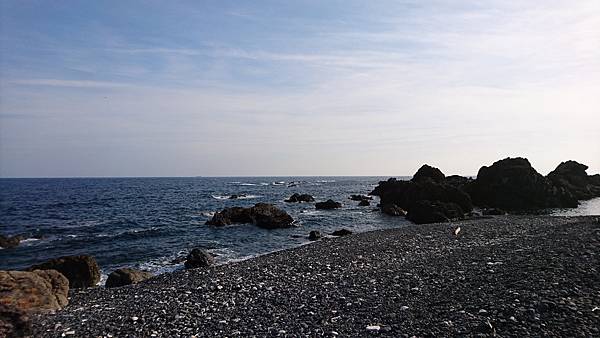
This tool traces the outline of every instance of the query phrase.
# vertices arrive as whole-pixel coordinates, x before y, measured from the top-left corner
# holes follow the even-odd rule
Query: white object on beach
[[[458,236],[459,232],[460,234],[461,228],[459,227],[457,227],[454,231],[455,236]]]
[[[378,331],[382,328],[378,325],[370,325],[366,327],[367,330],[372,331]]]
[[[134,316],[130,318],[132,319],[130,320],[134,321],[137,321],[139,318],[135,316]]]

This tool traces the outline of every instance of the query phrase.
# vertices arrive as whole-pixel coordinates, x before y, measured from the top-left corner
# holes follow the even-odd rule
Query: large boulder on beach
[[[210,266],[214,263],[214,259],[212,255],[203,249],[195,248],[188,255],[184,264],[185,268],[187,269],[202,268]]]
[[[86,255],[78,255],[76,256],[66,256],[50,260],[41,264],[34,265],[27,269],[27,271],[42,270],[56,270],[62,274],[68,279],[70,288],[82,288],[95,286],[100,280],[100,270],[96,261],[93,257]]]
[[[464,218],[464,212],[458,204],[450,202],[431,201],[425,200],[420,200],[413,204],[406,217],[409,220],[417,224],[435,223]]]
[[[586,171],[589,167],[573,160],[560,163],[556,169],[547,175],[548,179],[557,187],[565,189],[577,200],[586,200],[600,196],[600,175],[589,176]]]
[[[440,169],[424,164],[412,177],[411,181],[416,182],[427,180],[432,180],[435,182],[442,182],[445,180],[445,176]]]
[[[332,200],[330,199],[324,202],[319,202],[315,204],[315,208],[317,209],[328,210],[340,208],[342,207],[342,204]]]
[[[56,270],[37,270],[33,271],[0,271],[0,304],[12,307],[25,312],[46,312],[60,309],[68,304],[68,300],[69,282],[66,277]]]
[[[12,337],[16,338],[27,337],[32,337],[33,333],[31,325],[31,319],[26,311],[21,310],[13,306],[11,306],[0,303],[0,337]]]
[[[554,207],[575,207],[579,203],[566,189],[554,186],[550,180],[537,172],[526,158],[507,158],[496,162],[489,167],[485,166],[480,169],[476,179],[465,188],[469,193],[474,203],[479,206],[500,208],[508,211],[531,210]]]
[[[294,193],[293,195],[288,198],[288,199],[284,201],[290,203],[309,202],[313,202],[315,201],[314,197],[308,194],[302,194]]]
[[[18,235],[14,236],[10,236],[0,235],[0,248],[13,248],[18,246],[23,238],[22,237]]]
[[[292,227],[294,221],[292,217],[286,212],[282,210],[271,204],[263,203],[257,203],[254,207],[250,208],[250,216],[253,224],[259,227],[267,229],[285,228]]]
[[[131,268],[122,268],[114,271],[109,274],[105,284],[107,288],[115,287],[119,287],[139,283],[152,277],[153,275],[151,272],[133,269]]]

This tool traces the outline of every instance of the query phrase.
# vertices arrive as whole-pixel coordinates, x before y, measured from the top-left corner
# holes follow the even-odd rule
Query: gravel
[[[376,231],[337,238],[327,238],[308,245],[226,265],[163,274],[140,284],[111,289],[99,288],[71,291],[69,306],[53,315],[39,315],[33,319],[35,336],[130,337],[278,336],[282,337],[313,336],[379,336],[400,337],[423,336],[600,336],[600,220],[594,217],[498,216],[449,224],[416,225],[398,229]],[[455,235],[458,225],[462,229]]]

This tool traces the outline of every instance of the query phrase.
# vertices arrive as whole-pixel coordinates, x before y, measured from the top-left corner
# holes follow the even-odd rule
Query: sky
[[[425,163],[438,167],[446,174],[475,175],[480,167],[506,157],[526,156],[540,173],[546,174],[562,161],[572,159],[589,165],[589,174],[600,173],[600,1],[596,0],[373,1],[369,0],[227,1],[0,1],[0,177],[358,175],[409,176]]]

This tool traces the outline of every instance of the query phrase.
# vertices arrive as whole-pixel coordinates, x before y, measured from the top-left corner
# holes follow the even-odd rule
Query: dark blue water
[[[349,194],[368,193],[383,177],[306,177],[198,178],[80,178],[68,179],[0,179],[0,234],[23,234],[27,239],[17,248],[0,250],[0,269],[19,269],[55,257],[78,254],[89,254],[96,258],[104,273],[126,266],[148,269],[156,272],[169,271],[182,265],[173,261],[195,247],[203,247],[217,255],[220,262],[242,259],[260,254],[297,246],[307,242],[306,235],[313,229],[326,234],[343,227],[356,232],[403,226],[409,223],[402,218],[394,218],[372,211],[373,207],[357,207],[358,202],[348,200]],[[274,203],[291,214],[298,223],[297,227],[289,229],[267,230],[250,225],[236,225],[219,228],[203,225],[213,212],[229,206],[250,206],[258,202]],[[286,203],[282,201],[295,192],[312,194],[317,201],[331,198],[344,204],[342,209],[331,211],[316,211],[313,203]],[[234,200],[225,199],[230,194],[246,194],[249,198]],[[296,186],[288,187],[289,182],[299,182]]]

